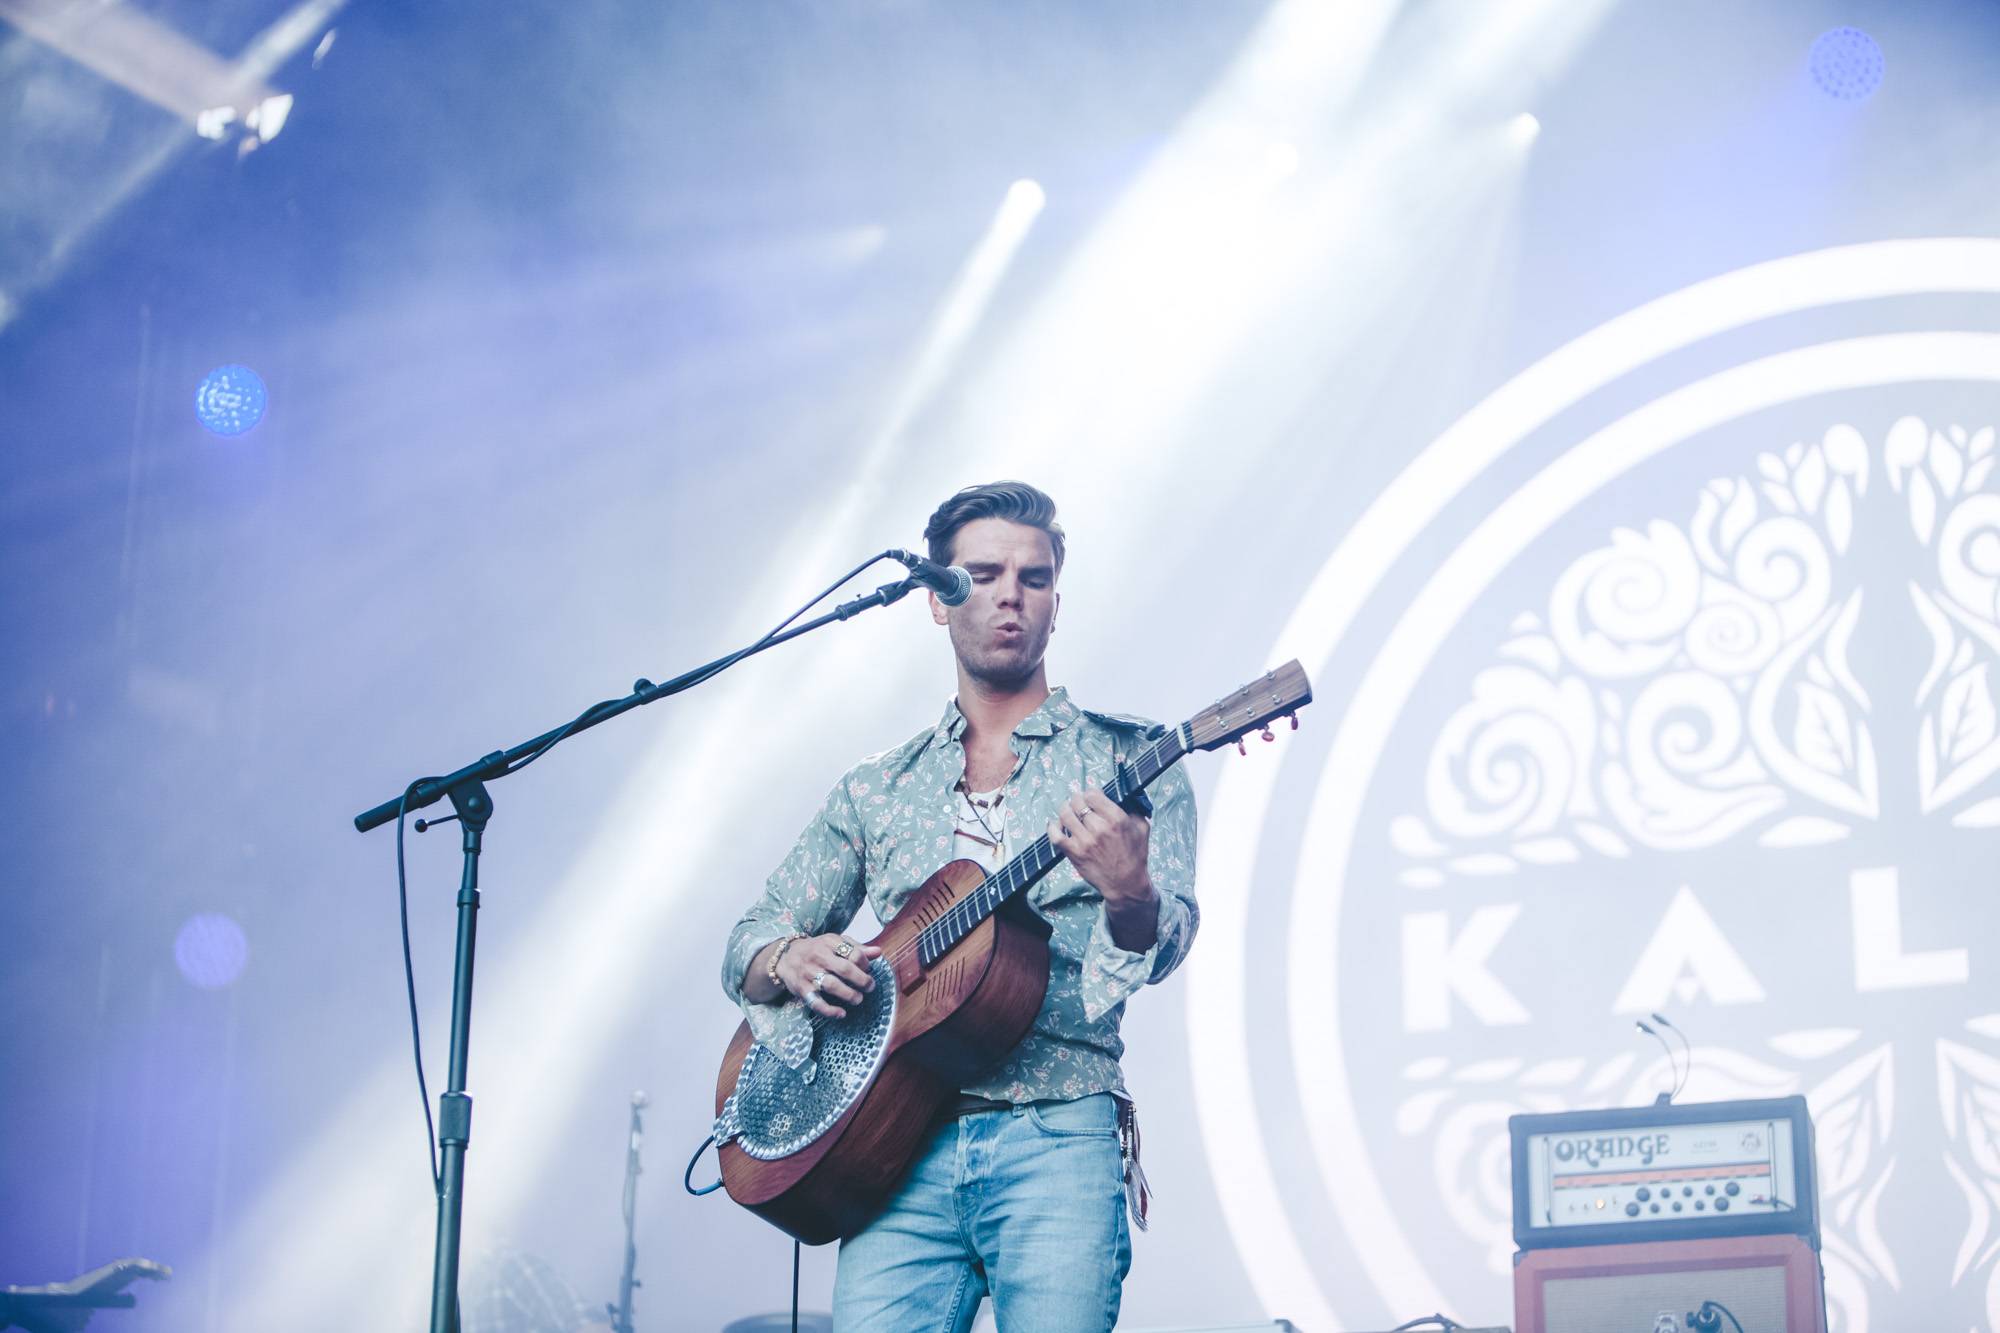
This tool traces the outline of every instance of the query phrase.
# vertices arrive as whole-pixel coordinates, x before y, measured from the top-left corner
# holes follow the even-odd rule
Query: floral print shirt
[[[889,921],[928,876],[966,852],[956,844],[958,785],[966,769],[961,738],[967,722],[953,700],[935,727],[855,766],[841,779],[730,935],[721,969],[724,990],[742,1009],[757,1040],[795,1068],[811,1056],[810,1012],[791,996],[767,1005],[747,1001],[741,985],[751,962],[769,943],[786,936],[844,930],[866,900],[880,921]],[[1159,896],[1158,939],[1143,954],[1120,949],[1111,938],[1102,898],[1065,859],[1027,891],[1030,905],[1050,926],[1051,975],[1045,999],[1028,1035],[998,1066],[962,1092],[1008,1102],[1070,1100],[1101,1091],[1122,1091],[1120,1022],[1126,1000],[1143,985],[1163,979],[1184,959],[1199,925],[1194,888],[1196,818],[1191,786],[1177,763],[1148,787],[1154,806],[1147,866]],[[1017,764],[1001,791],[1008,814],[1009,853],[1037,837],[1072,793],[1111,782],[1119,761],[1134,756],[1163,730],[1143,720],[1080,709],[1059,686],[1012,734]]]

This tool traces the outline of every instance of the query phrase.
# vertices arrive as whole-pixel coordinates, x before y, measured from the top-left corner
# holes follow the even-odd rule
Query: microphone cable
[[[1670,1090],[1658,1094],[1655,1105],[1670,1105],[1679,1092],[1682,1084],[1679,1059],[1672,1047],[1660,1032],[1642,1020],[1635,1020],[1635,1028],[1654,1038],[1668,1055],[1670,1064],[1670,1074],[1673,1079],[1673,1084]]]
[[[420,786],[439,779],[434,776],[415,779],[406,786],[397,810],[396,857],[400,932],[414,1059],[426,1129],[426,1143],[434,1197],[442,1199],[442,1179],[438,1156],[438,1145],[421,1048],[421,1034],[409,923],[407,876],[404,831],[410,795]],[[886,551],[862,561],[747,647],[724,657],[701,674],[683,683],[682,690],[705,682],[760,649],[799,618],[872,565],[892,557]],[[619,701],[607,700],[590,706],[533,751],[508,766],[500,776],[517,772],[539,759],[603,709]],[[457,1295],[454,1291],[453,1327],[459,1326]],[[796,1327],[796,1280],[795,1276],[794,1323]],[[418,832],[430,826],[419,820]]]
[[[1686,1071],[1676,1089],[1676,1098],[1691,1077],[1692,1069],[1692,1048],[1688,1038],[1681,1030],[1661,1013],[1650,1013],[1651,1018],[1673,1033],[1680,1042],[1684,1050]]]

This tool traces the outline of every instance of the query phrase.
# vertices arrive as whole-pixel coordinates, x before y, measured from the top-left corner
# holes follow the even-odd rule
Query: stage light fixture
[[[265,384],[255,371],[244,365],[231,363],[217,368],[204,377],[197,389],[195,400],[196,415],[206,429],[217,435],[230,437],[247,433],[263,419],[267,404],[267,392]]]
[[[1297,175],[1302,165],[1302,154],[1294,143],[1282,140],[1274,140],[1264,146],[1262,153],[1265,181],[1271,185],[1288,180]]]
[[[1866,33],[1854,27],[1838,27],[1821,34],[1810,48],[1809,67],[1815,83],[1827,95],[1842,101],[1866,100],[1879,86],[1885,73],[1885,57],[1879,45]]]
[[[1003,206],[1008,215],[1030,217],[1040,212],[1046,202],[1046,193],[1034,179],[1024,178],[1013,182],[1005,197]]]
[[[1519,147],[1525,148],[1533,143],[1538,137],[1542,129],[1541,122],[1533,113],[1522,112],[1509,122],[1508,131],[1510,141]]]
[[[212,990],[225,988],[238,980],[247,961],[247,939],[241,927],[229,916],[218,913],[192,915],[182,926],[175,937],[174,952],[176,964],[184,979],[198,988]]]

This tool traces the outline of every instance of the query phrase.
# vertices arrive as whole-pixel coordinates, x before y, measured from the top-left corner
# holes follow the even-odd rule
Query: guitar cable
[[[1722,1333],[1722,1318],[1726,1316],[1736,1333],[1744,1333],[1744,1327],[1732,1311],[1718,1301],[1704,1300],[1698,1310],[1688,1312],[1687,1319],[1690,1333]]]
[[[716,1141],[712,1133],[702,1141],[691,1158],[684,1173],[684,1187],[690,1195],[699,1196],[711,1193],[722,1187],[723,1182],[719,1173],[716,1181],[706,1186],[697,1188],[692,1183],[692,1173],[695,1166],[706,1151]]]
[[[689,1194],[698,1196],[711,1193],[721,1188],[723,1183],[719,1175],[716,1181],[704,1187],[696,1188],[692,1183],[692,1171],[703,1154],[714,1141],[712,1134],[704,1140],[690,1160],[684,1175],[684,1187]],[[798,1333],[800,1295],[801,1243],[795,1238],[793,1250],[791,1300],[791,1323],[792,1333]]]

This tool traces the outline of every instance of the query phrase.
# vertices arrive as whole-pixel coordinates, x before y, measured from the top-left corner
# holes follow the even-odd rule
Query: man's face
[[[933,594],[930,607],[935,621],[947,626],[957,659],[973,679],[1006,689],[1026,682],[1040,665],[1054,624],[1059,598],[1055,590],[1056,572],[1049,535],[1040,529],[999,518],[982,518],[966,524],[955,536],[951,563],[968,569],[974,583],[971,598],[957,607],[945,608]]]

